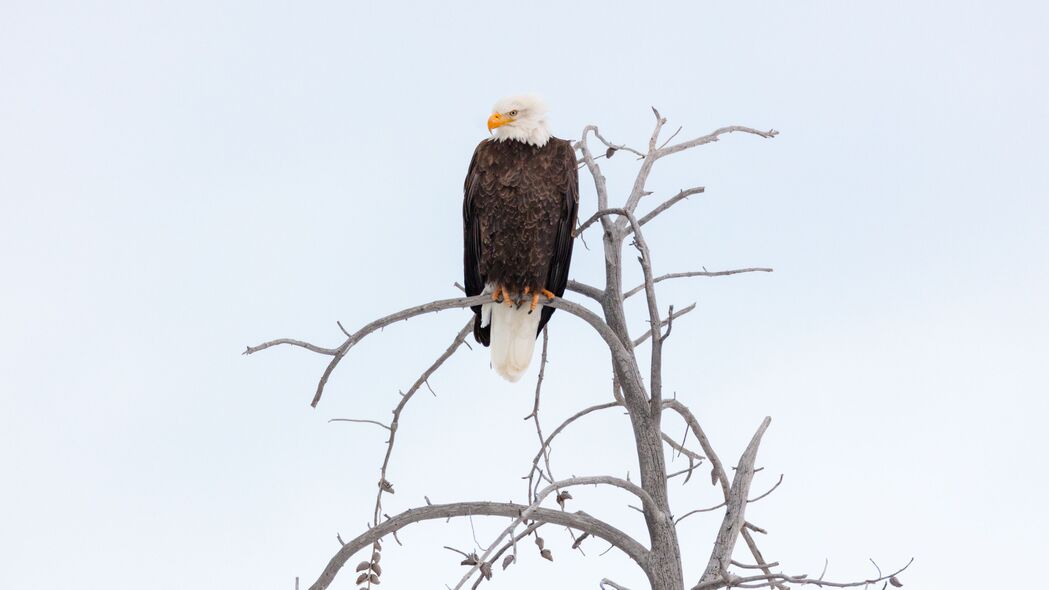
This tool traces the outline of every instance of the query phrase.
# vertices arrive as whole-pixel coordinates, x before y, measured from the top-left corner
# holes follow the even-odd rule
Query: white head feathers
[[[545,103],[538,97],[530,95],[521,95],[502,99],[493,106],[493,113],[488,122],[489,130],[494,130],[496,140],[503,141],[511,139],[541,147],[547,143],[551,136],[546,118],[547,109]]]

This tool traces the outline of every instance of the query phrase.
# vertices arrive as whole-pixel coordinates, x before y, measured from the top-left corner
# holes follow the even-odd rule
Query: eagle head
[[[501,99],[494,105],[492,114],[487,121],[489,132],[493,132],[497,141],[514,140],[542,147],[551,137],[546,118],[547,109],[545,104],[540,98],[530,95],[522,95]]]

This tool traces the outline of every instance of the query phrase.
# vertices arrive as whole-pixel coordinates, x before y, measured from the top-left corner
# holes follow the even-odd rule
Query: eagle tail
[[[527,305],[509,307],[502,304],[489,304],[491,311],[490,323],[491,353],[491,364],[499,375],[512,382],[517,382],[528,368],[533,354],[541,313],[531,313]]]

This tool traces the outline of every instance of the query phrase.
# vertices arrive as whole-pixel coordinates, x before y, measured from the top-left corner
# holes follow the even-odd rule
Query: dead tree
[[[655,124],[644,152],[606,140],[595,125],[587,126],[576,144],[581,164],[591,175],[596,195],[596,212],[578,226],[577,238],[593,225],[601,226],[606,282],[601,287],[570,281],[567,289],[593,302],[600,312],[564,297],[545,303],[582,319],[602,338],[611,356],[612,384],[609,402],[581,409],[544,437],[538,415],[546,359],[547,337],[545,330],[532,414],[540,445],[529,469],[527,499],[522,503],[486,501],[423,505],[390,517],[382,511],[383,495],[394,490],[386,476],[403,409],[431,376],[464,342],[472,328],[472,316],[446,349],[401,397],[390,423],[353,419],[346,420],[372,423],[389,431],[370,528],[342,545],[310,588],[326,589],[355,554],[368,549],[353,575],[362,589],[380,583],[382,539],[416,522],[466,516],[491,516],[511,519],[509,524],[481,554],[461,552],[469,569],[453,588],[459,590],[473,581],[472,588],[491,578],[498,563],[505,569],[515,560],[518,541],[533,534],[544,557],[551,557],[536,529],[547,524],[569,528],[576,548],[587,536],[603,539],[635,562],[645,574],[653,590],[713,590],[723,588],[786,588],[788,584],[840,587],[864,586],[880,582],[901,585],[896,576],[911,563],[896,571],[857,582],[839,582],[782,573],[777,562],[765,559],[752,533],[764,531],[746,520],[746,505],[767,495],[777,486],[754,498],[750,492],[759,444],[770,423],[768,416],[761,422],[730,476],[693,412],[680,401],[664,397],[662,389],[662,350],[678,318],[693,310],[696,304],[661,314],[656,286],[664,281],[687,277],[711,277],[754,272],[771,272],[772,268],[744,268],[711,272],[706,270],[654,275],[651,254],[643,234],[646,224],[687,198],[705,191],[699,186],[678,191],[638,218],[637,207],[652,194],[645,187],[654,165],[662,158],[717,141],[726,134],[739,133],[772,139],[778,132],[730,125],[698,138],[671,144],[677,132],[660,142],[666,120],[654,108]],[[640,472],[640,483],[604,474],[555,480],[550,467],[549,451],[552,440],[582,416],[613,408],[623,408],[629,414]],[[582,512],[564,511],[572,487],[582,485],[616,486],[638,497],[648,530],[647,544],[631,537],[613,525]],[[316,406],[333,371],[360,340],[385,326],[423,314],[485,303],[487,295],[431,301],[378,319],[351,333],[339,326],[346,338],[338,347],[328,348],[293,339],[278,339],[247,348],[246,355],[279,345],[295,345],[332,358],[321,376],[311,405]],[[693,513],[725,510],[704,571],[686,574],[683,569],[676,525]],[[710,463],[712,483],[720,487],[724,500],[719,505],[674,515],[668,500],[668,479],[681,476],[688,479],[704,460]],[[609,190],[598,160],[621,152],[631,154],[641,163],[632,187],[620,206],[610,206]],[[635,338],[629,332],[624,300],[639,293],[646,297],[649,329]],[[664,433],[660,420],[666,411],[679,415],[699,444],[698,451]],[[636,251],[644,279],[640,285],[623,288],[624,246],[628,242]],[[668,474],[665,453],[667,447],[688,457],[690,468]],[[753,559],[749,564],[733,561],[733,550],[741,538]],[[647,343],[650,369],[646,386],[638,360]],[[622,586],[606,579],[600,587],[622,590]],[[593,154],[592,140],[600,143],[598,156]],[[560,509],[545,506],[552,497]]]

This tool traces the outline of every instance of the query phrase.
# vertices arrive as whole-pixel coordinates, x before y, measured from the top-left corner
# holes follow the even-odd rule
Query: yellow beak
[[[499,113],[495,113],[490,116],[487,123],[488,129],[490,131],[501,126],[513,121],[513,119],[506,117]]]

